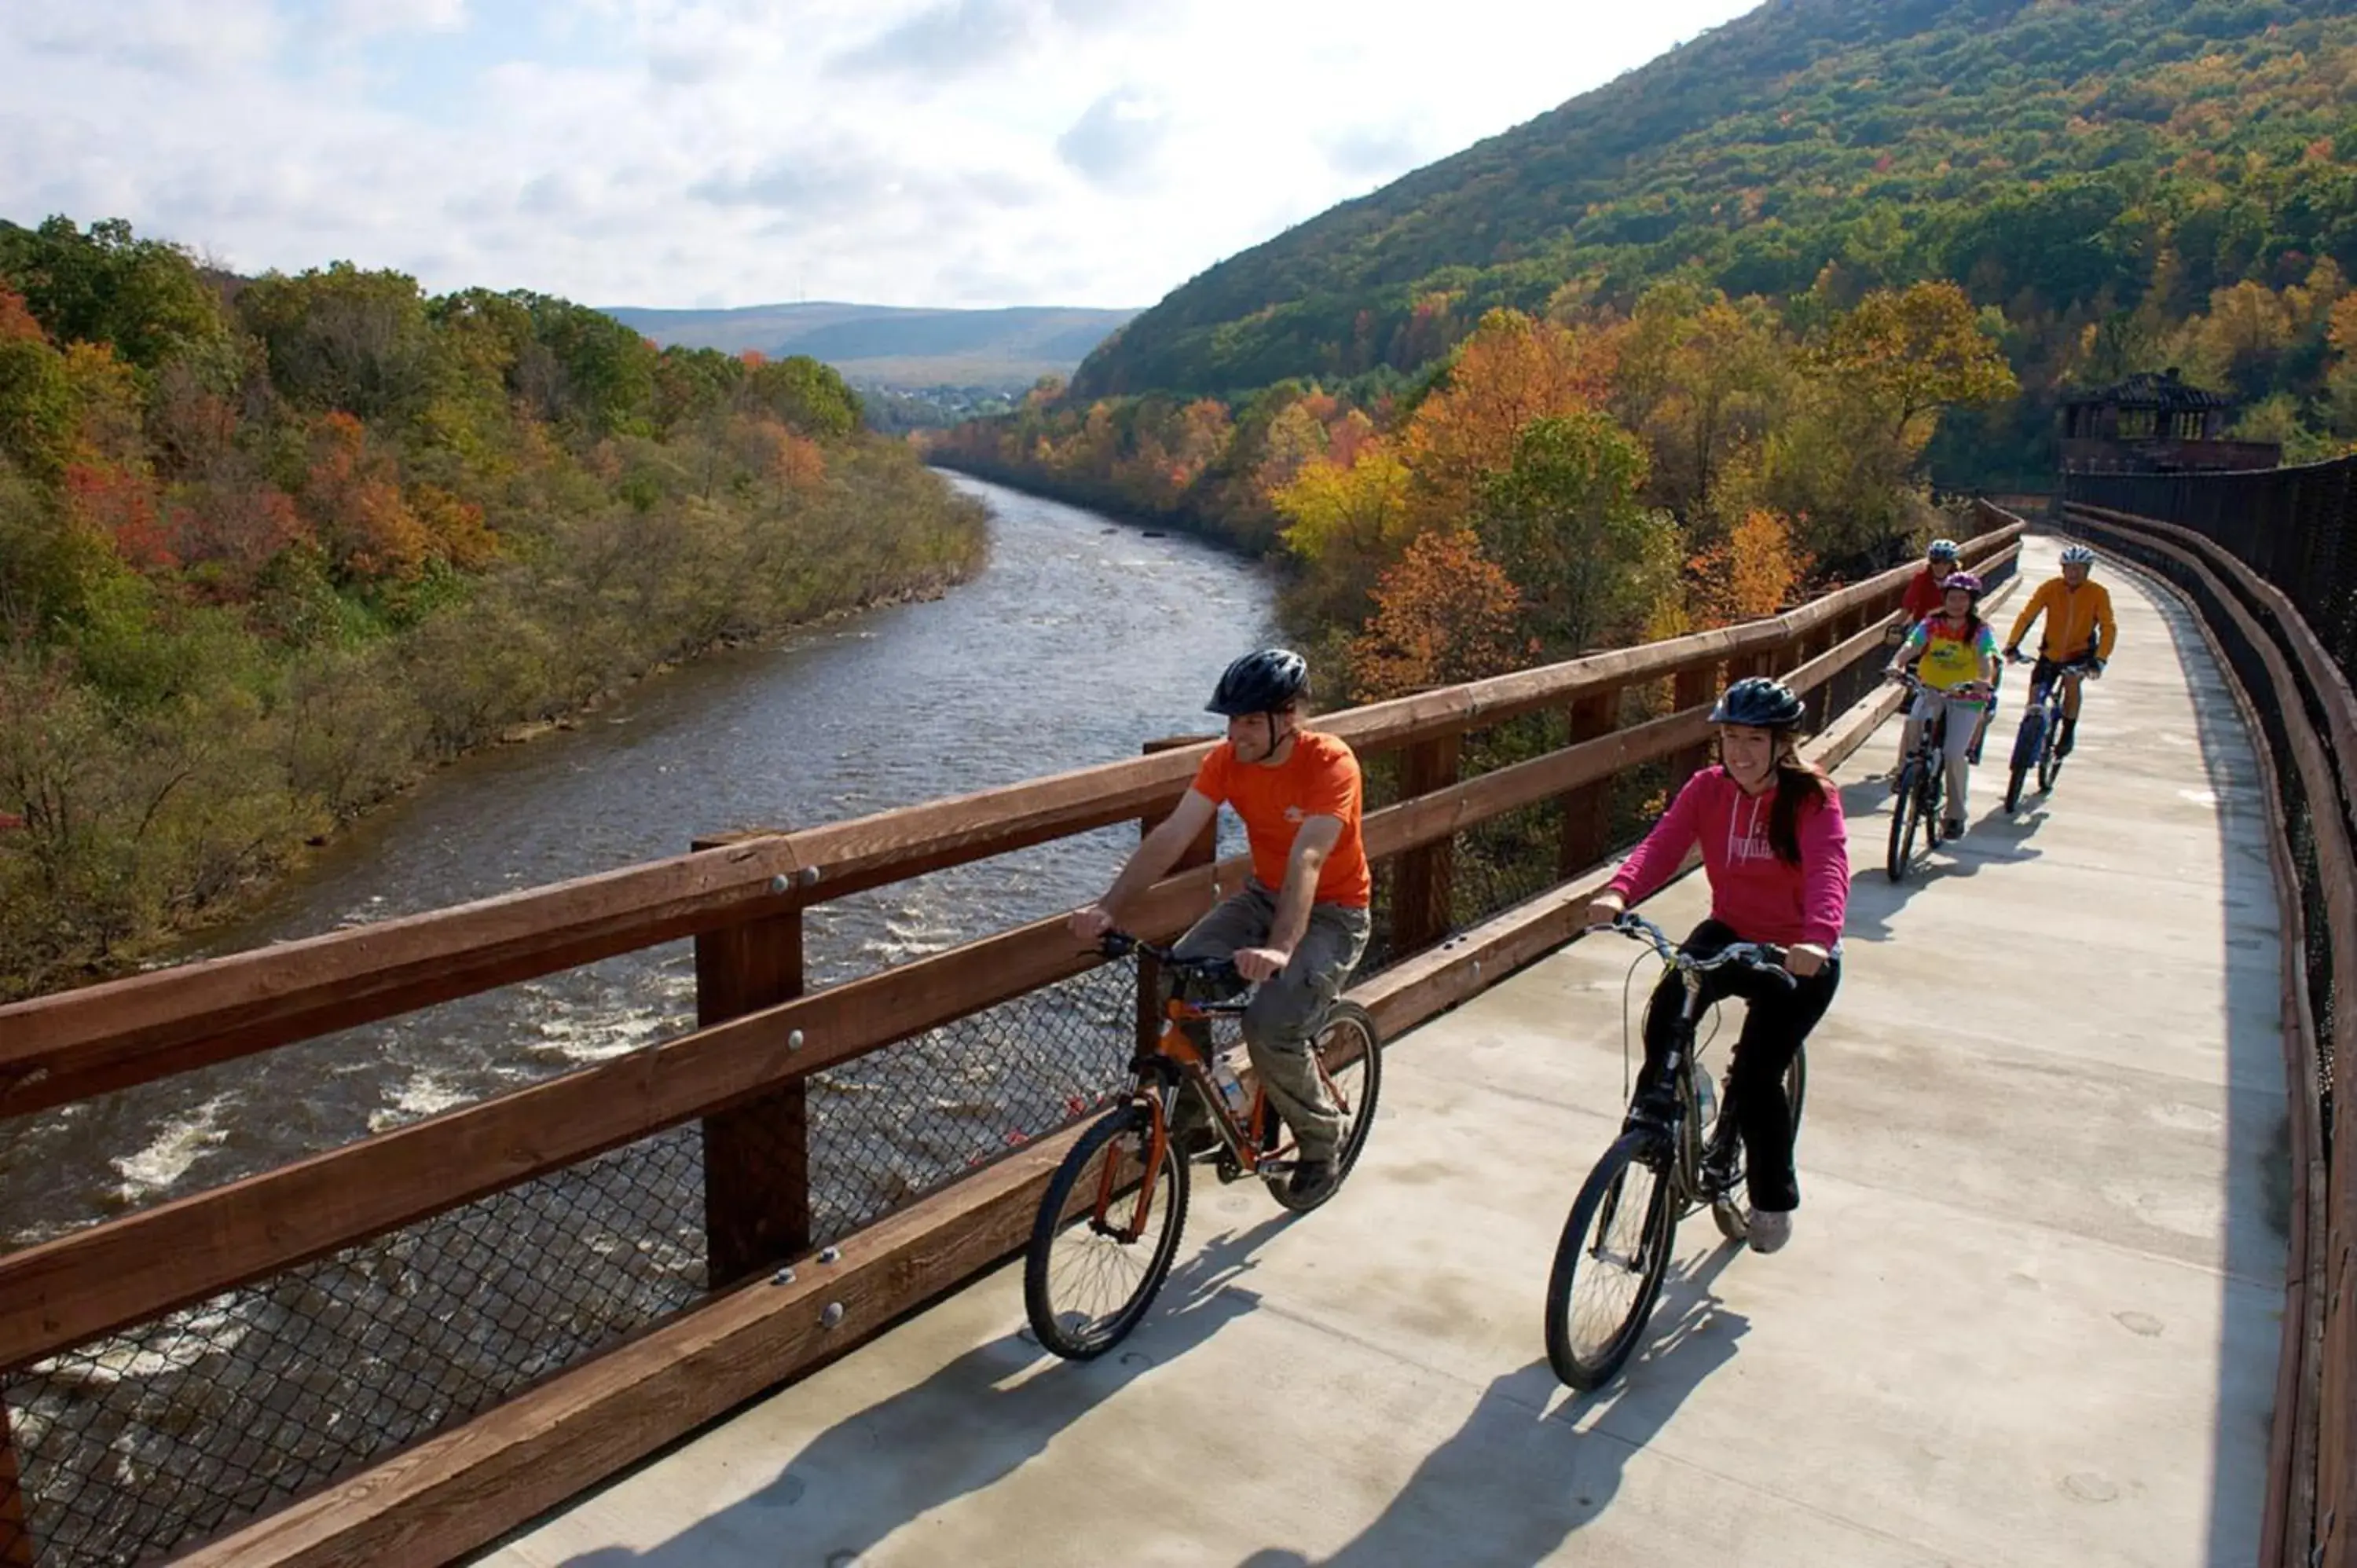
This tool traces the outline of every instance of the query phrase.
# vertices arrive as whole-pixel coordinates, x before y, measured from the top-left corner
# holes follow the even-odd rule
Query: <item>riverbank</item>
[[[14,999],[93,983],[170,959],[207,930],[244,918],[310,856],[441,768],[490,746],[519,744],[578,723],[651,677],[726,649],[760,645],[884,607],[937,597],[980,572],[987,558],[986,512],[942,476],[923,472],[900,451],[839,456],[856,481],[780,516],[706,510],[692,520],[641,520],[635,542],[607,530],[601,549],[569,541],[542,563],[516,563],[409,627],[281,650],[221,626],[174,676],[179,684],[136,724],[123,724],[64,661],[16,656],[0,663],[0,801],[24,822],[0,833],[0,998]],[[552,526],[596,533],[604,521],[576,518]]]
[[[1190,539],[1148,539],[1105,518],[952,475],[937,481],[991,510],[989,559],[952,591],[878,603],[758,644],[721,647],[631,684],[566,728],[516,746],[483,745],[391,804],[343,825],[222,920],[169,948],[181,960],[237,952],[409,917],[677,854],[716,832],[835,822],[1136,755],[1143,741],[1194,728],[1218,660],[1264,636],[1273,606],[1268,575]],[[0,1207],[19,1245],[107,1215],[223,1183],[669,1038],[694,1026],[696,984],[692,944],[680,941],[598,961],[398,1018],[123,1091],[98,1107],[27,1118],[0,1147]],[[824,985],[1072,907],[1103,888],[1136,835],[1117,825],[813,907],[803,919],[808,980]],[[873,1090],[858,1072],[834,1074],[826,1102],[846,1106]]]

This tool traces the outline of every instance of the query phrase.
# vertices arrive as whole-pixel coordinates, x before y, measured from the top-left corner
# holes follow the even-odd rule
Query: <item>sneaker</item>
[[[1750,1250],[1760,1253],[1772,1253],[1783,1247],[1790,1239],[1792,1224],[1792,1211],[1769,1211],[1753,1208],[1747,1212],[1747,1230]]]
[[[1889,776],[1890,792],[1895,798],[1902,793],[1905,782],[1904,768],[1896,770]]]
[[[1290,1202],[1305,1205],[1320,1201],[1331,1195],[1340,1182],[1339,1162],[1330,1156],[1318,1159],[1302,1158],[1297,1161],[1290,1174],[1286,1195]]]
[[[1948,819],[1943,822],[1943,837],[1950,840],[1959,839],[1965,834],[1966,823],[1963,819]]]
[[[2070,756],[2073,746],[2075,733],[2075,722],[2066,720],[2062,727],[2061,733],[2054,749],[2054,756],[2059,759]]]

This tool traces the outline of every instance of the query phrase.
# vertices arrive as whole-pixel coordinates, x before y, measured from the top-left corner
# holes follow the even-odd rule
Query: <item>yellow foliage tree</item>
[[[1405,458],[1415,476],[1416,516],[1428,526],[1453,525],[1468,518],[1483,480],[1512,465],[1519,434],[1534,420],[1593,409],[1600,403],[1612,370],[1601,339],[1507,310],[1492,310],[1459,348],[1443,382],[1419,405],[1405,434]]]
[[[1356,462],[1346,467],[1323,460],[1310,463],[1270,499],[1286,525],[1280,537],[1301,564],[1302,573],[1290,596],[1296,611],[1315,624],[1358,624],[1367,614],[1370,589],[1382,570],[1399,558],[1416,531],[1409,506],[1410,475],[1406,465],[1387,443],[1376,437],[1360,446]]]
[[[1779,614],[1800,596],[1813,564],[1811,555],[1798,547],[1791,522],[1774,510],[1755,508],[1736,523],[1725,541],[1698,555],[1692,564],[1696,581],[1691,600],[1708,626],[1720,626]]]

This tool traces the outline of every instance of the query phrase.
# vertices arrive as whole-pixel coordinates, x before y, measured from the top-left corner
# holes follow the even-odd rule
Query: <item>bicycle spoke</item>
[[[1596,1224],[1583,1247],[1584,1260],[1572,1282],[1569,1323],[1572,1348],[1582,1360],[1601,1359],[1626,1330],[1647,1289],[1647,1275],[1657,1239],[1648,1234],[1661,1174],[1646,1165],[1633,1162],[1627,1165],[1598,1213]]]

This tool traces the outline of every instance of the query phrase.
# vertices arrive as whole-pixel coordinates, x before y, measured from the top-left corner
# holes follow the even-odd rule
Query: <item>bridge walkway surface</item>
[[[1621,987],[1634,945],[1584,939],[1394,1043],[1376,1131],[1348,1188],[1318,1214],[1291,1220],[1255,1187],[1200,1181],[1178,1268],[1143,1328],[1099,1363],[1060,1364],[1023,1333],[1019,1263],[1006,1268],[487,1552],[500,1568],[959,1564],[1479,1565],[1574,1563],[2239,1565],[2256,1554],[2278,1338],[2287,1195],[2277,918],[2249,734],[2190,614],[2108,567],[2123,637],[2055,795],[2008,822],[1999,808],[2018,681],[1975,780],[1972,832],[1897,886],[1881,871],[1890,728],[1841,768],[1857,871],[1842,992],[1812,1043],[1796,1238],[1777,1256],[1743,1253],[1692,1218],[1645,1348],[1613,1388],[1577,1397],[1555,1381],[1541,1349],[1541,1294],[1558,1231],[1583,1174],[1617,1131],[1623,1085]],[[1676,929],[1700,917],[1706,889],[1692,876],[1655,899],[1650,913]],[[2032,538],[2024,563],[2033,583],[2050,572],[2057,542]]]

